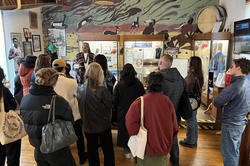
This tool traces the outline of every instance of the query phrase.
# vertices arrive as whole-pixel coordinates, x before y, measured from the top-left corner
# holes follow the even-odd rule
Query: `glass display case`
[[[217,33],[216,33],[199,34],[195,36],[195,52],[194,50],[195,55],[200,57],[202,61],[202,67],[204,79],[204,84],[202,88],[202,103],[207,106],[212,102],[213,96],[213,89],[215,84],[218,87],[224,87],[224,84],[225,74],[227,70],[230,66],[229,65],[231,62],[231,58],[229,55],[230,38],[231,34],[228,32],[219,32]]]
[[[83,43],[85,42],[89,43],[90,48],[91,52],[95,54],[95,55],[102,54],[107,58],[108,64],[108,70],[113,73],[117,80],[118,73],[117,68],[118,70],[118,43],[119,41],[117,36],[113,35],[104,35],[86,34],[82,34],[80,35],[79,36],[79,50],[81,53]]]
[[[163,52],[163,41],[146,41],[140,40],[142,41],[124,41],[124,64],[129,63],[133,65],[137,73],[138,78],[142,81],[145,86],[145,81],[148,74],[153,71],[157,69],[158,63],[160,57]]]

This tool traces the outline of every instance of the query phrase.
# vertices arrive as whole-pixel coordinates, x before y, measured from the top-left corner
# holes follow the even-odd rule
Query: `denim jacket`
[[[224,110],[221,115],[221,121],[223,124],[238,125],[243,125],[247,124],[247,120],[246,116],[249,110],[250,102],[250,92],[249,94],[250,87],[250,83],[246,78],[245,76],[236,76],[231,78],[231,82],[229,86],[226,88],[215,98],[214,103],[215,106],[218,107],[225,105]]]

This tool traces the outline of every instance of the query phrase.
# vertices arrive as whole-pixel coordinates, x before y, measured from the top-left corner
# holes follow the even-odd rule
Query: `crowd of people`
[[[77,54],[73,67],[76,72],[75,80],[70,74],[71,66],[62,59],[57,59],[53,51],[53,58],[49,55],[29,56],[19,59],[17,63],[19,67],[15,80],[14,98],[3,83],[4,73],[0,67],[0,97],[4,98],[5,111],[14,110],[19,104],[25,128],[28,135],[30,144],[35,148],[34,157],[38,166],[59,166],[63,165],[72,166],[76,165],[69,146],[63,148],[52,153],[45,154],[40,151],[40,147],[42,139],[42,127],[48,123],[48,117],[52,96],[56,95],[55,110],[55,118],[72,122],[77,138],[77,147],[80,165],[88,161],[90,166],[100,166],[98,148],[101,147],[104,155],[104,166],[115,166],[115,157],[111,129],[112,121],[117,121],[118,126],[117,145],[123,148],[123,153],[126,158],[132,157],[128,144],[129,137],[138,133],[140,126],[140,111],[141,100],[139,96],[143,96],[144,104],[144,125],[148,132],[144,159],[137,158],[136,162],[141,166],[168,166],[168,155],[170,155],[170,162],[175,166],[179,166],[179,144],[191,148],[196,147],[198,138],[197,110],[201,102],[202,87],[204,82],[201,59],[195,55],[189,59],[188,74],[184,80],[177,68],[172,68],[173,57],[167,54],[162,55],[158,64],[158,70],[149,74],[146,83],[146,89],[137,77],[137,74],[132,64],[125,64],[120,74],[120,78],[118,81],[109,70],[106,57],[100,54],[95,56],[90,50],[88,43],[83,43],[83,52]],[[238,161],[241,136],[247,123],[246,115],[250,110],[250,83],[245,76],[249,74],[250,61],[245,59],[236,59],[231,69],[231,84],[213,101],[216,107],[224,107],[222,114],[222,136],[221,150],[225,166],[238,166]],[[8,166],[19,166],[21,139],[6,145],[0,145],[0,165],[4,166],[6,157]],[[187,110],[181,110],[183,104],[181,100],[185,93],[188,97],[197,99],[198,104],[191,112]],[[178,143],[178,126],[182,118],[186,119],[187,129],[186,138]],[[87,151],[85,151],[84,135],[87,141]],[[181,116],[186,111],[187,116]]]

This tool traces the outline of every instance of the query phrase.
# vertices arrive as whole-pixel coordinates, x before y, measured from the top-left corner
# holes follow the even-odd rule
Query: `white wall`
[[[248,11],[247,12],[246,4],[246,0],[220,0],[220,5],[224,6],[226,8],[228,16],[225,27],[228,26],[230,27],[231,31],[232,33],[233,31],[233,22],[236,21],[248,18],[250,18],[250,11]],[[249,10],[250,7],[248,7],[248,10]]]
[[[41,41],[41,45],[42,51],[40,52],[33,52],[33,55],[37,56],[42,53],[44,52],[43,47],[43,42],[42,23],[41,12],[41,8],[33,8],[35,9],[23,10],[19,10],[3,11],[3,18],[5,35],[6,45],[6,57],[8,57],[8,51],[11,47],[12,46],[11,41],[11,32],[20,33],[22,34],[22,41],[26,41],[25,40],[23,33],[23,28],[29,28],[29,29],[33,36],[34,35],[40,35]],[[8,60],[9,78],[10,78],[11,88],[11,89],[13,93],[14,83],[14,78],[15,74],[14,69],[14,60]],[[29,15],[29,11],[33,11],[33,12],[37,13],[38,19],[38,29],[30,29]],[[32,39],[30,39],[28,40],[32,42]]]

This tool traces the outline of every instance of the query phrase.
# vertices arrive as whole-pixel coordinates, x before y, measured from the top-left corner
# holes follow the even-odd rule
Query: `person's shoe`
[[[179,143],[183,146],[191,148],[197,147],[197,144],[190,144],[185,141],[186,140],[181,140]]]
[[[132,156],[132,154],[130,153],[125,153],[122,155],[126,156],[124,157],[130,159]]]
[[[85,152],[83,157],[81,157],[79,161],[80,165],[84,164],[88,158],[87,156],[87,152]]]

